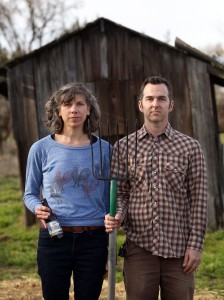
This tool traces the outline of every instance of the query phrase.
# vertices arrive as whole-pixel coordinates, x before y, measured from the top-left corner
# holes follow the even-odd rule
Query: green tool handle
[[[117,198],[117,181],[113,179],[111,180],[110,189],[110,215],[114,217],[116,214]]]

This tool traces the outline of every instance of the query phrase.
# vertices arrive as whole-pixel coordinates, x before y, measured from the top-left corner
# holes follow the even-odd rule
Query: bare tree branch
[[[19,56],[25,53],[27,53],[47,43],[60,36],[68,30],[65,23],[71,14],[74,14],[83,3],[81,0],[76,0],[70,5],[71,1],[65,0],[16,0],[12,1],[6,0],[1,0],[0,7],[0,48],[4,49],[8,49],[10,56]],[[77,17],[73,22],[71,21],[70,27],[78,24]]]

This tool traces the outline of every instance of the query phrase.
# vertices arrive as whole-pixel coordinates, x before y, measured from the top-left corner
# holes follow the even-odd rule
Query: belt
[[[95,230],[100,229],[104,229],[105,231],[105,227],[103,226],[62,226],[63,233],[64,232],[70,232],[77,233],[81,233],[85,231]]]

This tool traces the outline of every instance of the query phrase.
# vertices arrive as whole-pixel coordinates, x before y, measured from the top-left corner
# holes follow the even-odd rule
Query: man
[[[174,102],[171,98],[171,87],[167,80],[157,76],[146,78],[141,87],[138,105],[144,116],[144,126],[137,132],[138,145],[136,174],[133,179],[126,181],[117,181],[117,214],[114,218],[106,214],[105,221],[106,231],[110,232],[122,224],[127,240],[127,246],[124,261],[124,280],[127,298],[129,300],[158,300],[159,291],[163,300],[193,300],[194,288],[194,274],[200,263],[207,221],[207,181],[205,161],[201,147],[196,140],[173,129],[168,120],[169,113],[173,110]],[[117,171],[119,166],[119,176],[125,175],[125,163],[126,139],[121,139],[114,147],[113,154],[112,169]],[[134,174],[135,166],[134,150],[135,144],[135,134],[131,134],[128,139],[129,151],[128,167],[130,176]],[[116,158],[118,149],[120,154],[120,160],[119,165]]]

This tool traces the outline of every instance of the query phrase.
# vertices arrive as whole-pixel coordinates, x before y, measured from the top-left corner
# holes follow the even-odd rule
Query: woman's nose
[[[70,110],[70,111],[75,112],[73,111],[77,111],[77,105],[75,103],[71,105]]]

